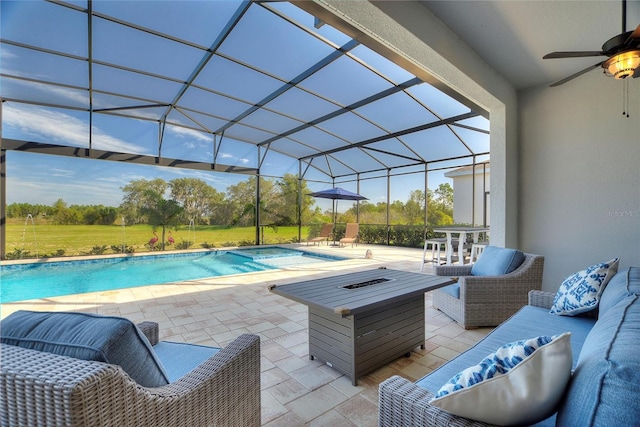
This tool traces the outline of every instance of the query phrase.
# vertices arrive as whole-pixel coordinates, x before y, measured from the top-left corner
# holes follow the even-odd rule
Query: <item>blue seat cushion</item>
[[[183,343],[165,341],[161,341],[153,347],[157,356],[166,370],[170,382],[174,382],[185,375],[190,372],[205,361],[220,351],[220,348]]]
[[[630,295],[603,312],[584,342],[574,374],[567,390],[565,398],[559,409],[557,418],[558,424],[564,427],[601,426],[626,426],[637,425],[640,412],[640,354],[638,347],[640,332],[640,295]]]
[[[571,345],[573,357],[573,368],[577,365],[578,358],[583,342],[596,321],[594,318],[582,317],[566,317],[553,315],[549,313],[548,309],[528,305],[523,307],[508,320],[500,325],[479,342],[469,349],[416,382],[417,385],[435,393],[446,382],[460,371],[479,362],[488,355],[492,353],[503,344],[540,335],[556,335],[571,331]]]
[[[537,335],[554,335],[571,332],[572,365],[575,369],[583,342],[596,321],[596,319],[588,317],[569,317],[550,314],[548,309],[527,305],[522,308],[507,321],[501,324],[483,339],[468,350],[438,368],[416,382],[418,386],[434,393],[438,391],[441,386],[461,370],[478,363],[483,359],[505,343],[511,342]],[[555,426],[555,415],[534,425],[537,427]]]
[[[1,343],[86,360],[118,365],[137,383],[146,387],[158,387],[168,384],[169,380],[165,371],[144,334],[129,319],[85,313],[17,311],[1,321],[0,325]]]
[[[456,298],[456,299],[460,299],[460,286],[459,282],[454,284],[450,285],[440,288],[439,290]]]
[[[475,276],[497,276],[507,274],[513,271],[521,265],[526,256],[519,250],[507,248],[501,248],[494,246],[487,246],[481,255],[471,269],[471,274]]]

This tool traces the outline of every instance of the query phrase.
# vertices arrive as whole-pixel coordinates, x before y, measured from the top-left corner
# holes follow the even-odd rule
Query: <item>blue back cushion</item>
[[[604,289],[600,298],[600,302],[599,307],[600,313],[604,313],[623,299],[633,294],[638,295],[640,294],[640,268],[636,267],[631,267],[629,268],[618,272],[608,283]]]
[[[521,265],[525,258],[525,256],[522,252],[515,249],[503,248],[492,246],[487,246],[479,258],[473,266],[470,273],[475,276],[495,276],[507,274],[513,271]]]
[[[598,426],[625,426],[638,425],[638,417],[640,413],[640,354],[638,347],[640,332],[640,295],[628,295],[613,306],[604,311],[587,337],[580,354],[577,366],[557,416],[558,425],[567,427]]]
[[[146,387],[158,387],[168,384],[168,377],[144,334],[128,319],[87,313],[18,311],[2,320],[0,325],[1,343],[85,360],[103,362],[120,366],[137,383]]]

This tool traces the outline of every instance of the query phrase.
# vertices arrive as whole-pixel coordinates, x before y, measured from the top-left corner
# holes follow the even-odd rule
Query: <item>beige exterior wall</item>
[[[475,225],[490,226],[490,171],[489,166],[485,167],[481,164],[476,166],[475,179],[475,191],[473,191],[474,183],[472,168],[462,168],[446,173],[445,176],[453,179],[454,199],[454,222]]]

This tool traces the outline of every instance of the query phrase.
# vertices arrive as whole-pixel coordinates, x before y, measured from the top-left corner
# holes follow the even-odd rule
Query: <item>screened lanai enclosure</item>
[[[255,243],[262,243],[265,227],[287,223],[302,229],[333,208],[330,200],[309,199],[308,193],[338,186],[366,196],[367,202],[340,203],[344,222],[354,221],[384,230],[374,243],[394,243],[390,236],[396,227],[415,226],[423,232],[435,220],[428,215],[440,184],[451,183],[455,196],[467,199],[465,210],[454,222],[486,223],[488,186],[489,136],[488,114],[409,61],[311,1],[288,2],[236,1],[1,1],[1,189],[2,251],[5,255],[6,207],[28,193],[44,192],[54,200],[66,198],[60,189],[72,184],[74,194],[100,195],[105,205],[117,206],[122,200],[111,199],[109,182],[122,189],[131,179],[166,174],[202,179],[222,194],[237,197],[240,189],[250,192],[252,201],[237,208],[255,230]],[[266,194],[276,188],[286,192],[288,213],[276,212],[276,200]],[[459,192],[454,179],[466,171],[479,191]],[[384,206],[384,216],[372,216],[366,208]],[[419,214],[407,214],[409,202],[417,203]],[[66,173],[73,175],[72,183],[60,179]],[[217,207],[233,203],[223,197]],[[399,201],[405,211],[391,209]],[[236,214],[219,215],[217,222]],[[202,220],[215,223],[213,214]],[[307,238],[300,230],[298,239]]]

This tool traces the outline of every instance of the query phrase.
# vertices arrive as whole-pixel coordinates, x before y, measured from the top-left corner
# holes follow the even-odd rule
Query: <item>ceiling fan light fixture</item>
[[[610,58],[601,64],[607,75],[612,76],[616,79],[624,79],[634,75],[636,69],[640,67],[640,50],[633,50],[618,54]]]

